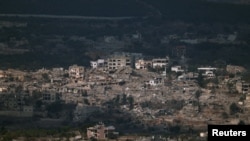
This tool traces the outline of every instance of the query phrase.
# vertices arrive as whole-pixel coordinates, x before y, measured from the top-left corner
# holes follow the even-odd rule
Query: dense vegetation
[[[0,3],[0,13],[6,13],[33,14],[39,14],[62,15],[71,15],[94,16],[109,16],[113,17],[120,16],[145,16],[148,11],[143,7],[133,0],[78,0],[73,0],[75,1],[67,0],[14,0],[1,0]]]
[[[123,51],[140,52],[149,55],[162,57],[167,55],[171,55],[173,47],[186,44],[178,42],[171,42],[168,44],[161,44],[162,38],[171,34],[182,35],[186,32],[195,33],[197,37],[214,37],[218,34],[231,34],[236,31],[239,33],[238,39],[247,44],[227,44],[205,43],[194,45],[187,44],[187,53],[186,55],[189,59],[189,65],[211,64],[218,60],[229,64],[242,65],[246,67],[250,67],[248,51],[250,51],[249,47],[250,39],[249,29],[250,18],[249,5],[240,5],[213,3],[197,0],[141,0],[137,1],[131,0],[74,0],[74,2],[67,0],[0,0],[0,13],[50,14],[65,15],[104,16],[148,16],[148,18],[142,19],[134,19],[117,21],[95,20],[58,19],[1,17],[1,21],[9,21],[27,23],[27,27],[4,27],[0,28],[0,42],[7,45],[10,48],[19,48],[31,50],[23,54],[0,54],[0,64],[1,68],[13,68],[30,69],[46,67],[59,67],[57,66],[67,67],[74,63],[81,65],[89,65],[90,58],[85,53],[90,50],[91,44],[81,41],[74,41],[70,39],[72,36],[82,37],[98,43],[98,39],[109,35],[118,37],[119,41],[125,35],[136,33],[138,30],[142,35],[143,41],[129,43]],[[24,39],[29,40],[27,44],[16,47],[12,42],[13,38],[18,41]],[[55,39],[60,41],[50,41]],[[55,36],[61,36],[59,39]]]
[[[44,138],[45,141],[46,139],[46,137],[51,138],[64,138],[68,139],[68,138],[76,136],[76,134],[72,131],[76,130],[80,131],[84,131],[87,129],[75,128],[74,128],[66,126],[64,127],[63,127],[55,129],[43,129],[35,128],[23,130],[19,129],[15,130],[9,130],[4,127],[1,127],[0,130],[0,140],[3,141],[8,141],[19,138],[20,137],[24,137],[26,141],[31,141],[38,140],[35,138]],[[86,128],[85,126],[84,128]]]
[[[233,23],[244,22],[248,22],[249,24],[250,20],[249,19],[250,15],[249,11],[250,7],[249,5],[239,5],[220,3],[214,3],[197,0],[159,0],[155,1],[149,0],[143,0],[152,5],[156,8],[161,12],[165,19],[170,20],[182,20],[190,22],[197,22],[195,23],[204,22],[208,23],[217,22]]]
[[[162,16],[168,20],[184,20],[190,22],[233,22],[231,23],[240,22],[249,22],[250,12],[249,13],[250,5],[239,5],[220,3],[214,3],[198,0],[142,0],[138,1],[132,0],[76,0],[73,1],[67,0],[7,0],[0,0],[0,13],[8,13],[31,14],[38,14],[71,15],[94,16],[109,16],[113,17],[126,16],[145,16],[154,15]]]

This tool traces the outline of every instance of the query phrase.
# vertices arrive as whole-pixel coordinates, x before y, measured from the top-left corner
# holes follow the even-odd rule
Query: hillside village
[[[227,65],[223,68],[217,68],[210,66],[199,66],[194,72],[188,71],[187,65],[179,64],[173,66],[171,58],[167,56],[162,58],[145,56],[141,53],[116,52],[100,59],[90,61],[90,67],[73,64],[67,68],[56,68],[48,69],[44,68],[34,71],[29,71],[10,69],[0,71],[0,117],[27,118],[34,118],[37,120],[32,121],[32,125],[23,123],[11,124],[5,128],[12,128],[16,126],[31,127],[35,125],[38,127],[45,127],[49,128],[63,124],[82,123],[96,123],[103,122],[120,132],[125,133],[135,133],[141,131],[152,135],[182,133],[193,134],[201,139],[205,140],[207,124],[246,124],[250,122],[249,116],[250,98],[249,90],[250,84],[242,80],[241,74],[247,71],[244,67],[231,65]],[[87,137],[99,138],[93,135]],[[82,135],[79,139],[83,139]]]
[[[210,124],[230,125],[229,124],[239,125],[250,124],[250,102],[250,55],[249,0],[161,0],[157,1],[147,0],[127,0],[123,1],[109,0],[84,0],[77,0],[73,2],[68,0],[37,0],[33,1],[27,0],[2,0],[0,6],[0,141],[147,141],[206,141],[208,134],[207,129]]]

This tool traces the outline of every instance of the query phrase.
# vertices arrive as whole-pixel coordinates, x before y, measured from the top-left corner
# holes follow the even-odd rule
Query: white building
[[[90,61],[90,64],[92,68],[95,68],[104,67],[105,61],[104,59],[99,59],[96,61]]]
[[[215,77],[215,75],[213,71],[204,71],[206,72],[202,74],[203,76],[210,77],[210,78]]]
[[[173,66],[172,68],[171,66],[171,71],[176,72],[176,73],[179,72],[184,72],[184,70],[180,67],[182,66]]]
[[[198,71],[202,72],[202,76],[209,78],[214,78],[215,77],[215,73],[214,73],[217,69],[218,68],[208,67],[201,67],[196,69],[198,69]]]
[[[146,81],[146,84],[151,86],[155,86],[163,84],[163,82],[164,82],[162,78],[155,78],[153,79],[148,80],[150,81]]]
[[[217,68],[209,67],[201,67],[197,68],[198,70],[199,71],[213,71],[217,70]]]

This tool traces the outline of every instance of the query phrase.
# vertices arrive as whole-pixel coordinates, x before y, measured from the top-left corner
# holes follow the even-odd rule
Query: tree
[[[19,85],[17,86],[15,91],[17,92],[15,93],[21,93],[23,89],[23,86],[21,85]]]
[[[87,97],[88,95],[87,91],[85,89],[83,92],[82,90],[82,95],[83,97]]]
[[[7,131],[5,127],[3,125],[0,130],[0,135],[3,135],[7,133]]]
[[[201,95],[201,91],[199,90],[195,92],[195,98],[198,99],[199,99],[199,98]]]
[[[245,122],[242,120],[240,120],[238,124],[239,125],[245,125]]]
[[[120,95],[117,95],[115,99],[115,104],[118,105],[120,101]]]
[[[47,109],[48,113],[48,115],[54,117],[55,115],[58,119],[60,113],[63,109],[63,107],[62,103],[58,101],[59,102],[50,103],[52,104],[48,105],[46,109]]]
[[[123,105],[127,104],[127,99],[125,94],[123,94],[122,97],[122,103]]]
[[[200,71],[198,77],[197,82],[200,87],[204,87],[204,80],[201,72]]]
[[[35,108],[37,109],[41,109],[43,102],[41,100],[37,100],[35,104]]]
[[[45,81],[49,81],[49,77],[48,73],[44,73],[43,72],[42,77]]]
[[[92,137],[91,136],[90,141],[98,141],[96,138]]]
[[[130,96],[126,99],[128,99],[129,104],[129,108],[131,111],[134,107],[134,98],[131,96]]]
[[[241,112],[241,108],[238,107],[236,103],[232,103],[230,106],[230,114],[233,115],[239,112]]]
[[[88,105],[90,105],[90,104],[88,100],[89,99],[84,99],[84,103]]]
[[[222,118],[225,119],[227,119],[228,118],[228,114],[225,112],[222,113]]]

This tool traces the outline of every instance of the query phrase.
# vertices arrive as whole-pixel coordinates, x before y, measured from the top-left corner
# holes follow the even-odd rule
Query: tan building
[[[237,83],[236,81],[235,87],[236,85],[236,90],[240,93],[245,94],[249,94],[250,92],[250,84],[244,81],[238,81]]]
[[[85,70],[83,66],[73,65],[71,66],[69,66],[69,72],[68,70],[69,76],[69,77],[74,78],[83,78],[84,76],[84,74]]]
[[[107,66],[109,70],[116,70],[123,67],[131,67],[132,63],[132,61],[131,57],[127,56],[113,56],[108,59],[107,60]]]
[[[138,69],[147,69],[147,68],[152,66],[152,61],[145,60],[141,59],[140,59],[136,61],[135,64],[135,68]]]
[[[87,135],[88,139],[94,138],[95,139],[100,140],[104,140],[109,139],[107,138],[111,135],[116,135],[119,133],[115,132],[115,127],[111,126],[106,127],[103,123],[101,123],[92,127],[87,128]]]
[[[226,71],[231,74],[235,74],[245,72],[246,70],[244,67],[240,66],[231,65],[227,65],[226,67]]]
[[[1,70],[0,71],[0,78],[5,78],[7,76],[5,71]]]

